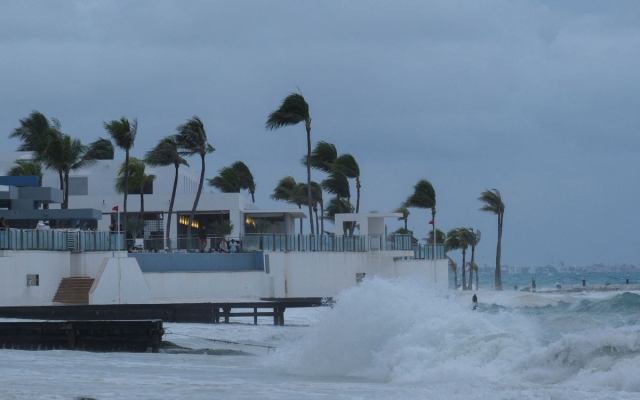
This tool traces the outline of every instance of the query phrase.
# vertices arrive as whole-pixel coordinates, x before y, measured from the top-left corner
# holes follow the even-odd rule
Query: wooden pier
[[[215,323],[229,323],[232,318],[248,317],[253,318],[253,323],[258,324],[258,317],[273,317],[274,325],[284,325],[284,313],[287,308],[316,307],[325,305],[326,299],[318,298],[297,298],[293,299],[269,299],[264,301],[246,302],[198,303],[144,304],[96,305],[64,305],[0,307],[0,318],[11,318],[49,320],[80,320],[84,321],[101,320],[161,320],[165,322]]]
[[[163,327],[163,322],[159,320],[111,321],[93,320],[95,321],[46,321],[30,322],[0,322],[0,348],[5,349],[38,350],[44,350],[63,349],[102,352],[158,352],[164,332]]]

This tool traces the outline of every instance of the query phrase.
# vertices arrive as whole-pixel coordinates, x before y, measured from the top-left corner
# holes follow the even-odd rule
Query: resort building
[[[239,193],[213,193],[203,190],[192,224],[192,241],[188,243],[187,228],[199,177],[193,170],[181,166],[178,172],[178,184],[169,236],[171,243],[165,243],[169,206],[175,171],[174,167],[148,168],[145,173],[156,175],[156,180],[143,189],[144,197],[131,193],[128,197],[128,218],[139,222],[140,229],[128,240],[142,248],[133,252],[126,252],[124,233],[109,230],[123,216],[113,210],[123,211],[123,195],[116,192],[115,183],[120,161],[104,160],[70,175],[68,209],[61,209],[62,194],[57,174],[46,171],[40,188],[12,176],[0,190],[0,216],[9,222],[10,229],[0,229],[0,305],[113,304],[180,303],[221,301],[236,299],[331,297],[372,277],[397,278],[407,276],[416,277],[441,288],[448,288],[448,267],[443,246],[417,245],[407,236],[386,234],[385,219],[398,219],[402,214],[336,214],[336,235],[301,235],[294,232],[298,221],[307,217],[301,209],[261,210]],[[215,222],[230,222],[234,228],[228,238],[239,242],[238,253],[200,253],[198,230]],[[18,152],[0,155],[0,171],[5,172],[18,159],[30,158],[30,154]],[[269,221],[267,232],[255,232],[253,223],[260,218]],[[345,234],[342,229],[345,223],[356,223],[359,228],[356,235]],[[215,248],[221,239],[209,233],[206,248]],[[47,221],[48,229],[40,229]]]

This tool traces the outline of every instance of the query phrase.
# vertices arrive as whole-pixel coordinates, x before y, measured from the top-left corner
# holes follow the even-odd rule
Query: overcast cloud
[[[7,135],[34,109],[61,121],[65,132],[87,143],[106,135],[101,122],[125,116],[139,119],[139,132],[132,155],[140,156],[193,115],[201,116],[216,152],[207,157],[207,178],[213,177],[220,168],[242,159],[253,171],[258,184],[255,202],[262,208],[288,208],[268,198],[279,179],[288,174],[303,182],[307,175],[299,160],[307,150],[303,125],[266,132],[265,120],[287,94],[300,89],[311,107],[313,142],[324,140],[335,144],[340,153],[350,153],[359,161],[362,177],[361,210],[387,212],[402,204],[419,178],[431,180],[437,192],[437,226],[443,230],[466,225],[483,231],[476,257],[480,264],[494,265],[498,218],[479,211],[478,195],[485,189],[498,188],[506,205],[502,262],[511,265],[622,263],[640,264],[638,249],[640,181],[640,120],[640,3],[633,1],[440,1],[224,1],[5,1],[0,4],[0,131]],[[427,236],[429,211],[412,210],[408,223],[419,238]],[[5,151],[14,151],[20,143],[5,140]],[[402,222],[389,220],[389,230],[395,230]],[[314,170],[312,179],[319,181],[325,177]]]

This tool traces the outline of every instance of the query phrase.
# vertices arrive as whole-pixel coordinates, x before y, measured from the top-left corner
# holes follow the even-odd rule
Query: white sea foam
[[[199,354],[101,354],[67,351],[32,352],[0,350],[0,399],[72,399],[80,395],[101,399],[162,399],[259,398],[284,400],[301,399],[588,399],[640,399],[640,384],[636,376],[640,368],[640,345],[637,304],[640,300],[637,294],[613,294],[603,298],[577,293],[556,297],[547,295],[515,292],[477,292],[481,303],[477,311],[470,310],[472,292],[436,291],[419,281],[372,279],[341,294],[334,308],[290,309],[285,313],[287,327],[273,326],[271,318],[260,318],[260,324],[165,324],[169,331],[165,339],[190,348],[216,349],[222,345],[218,341],[232,341],[244,344],[276,347],[277,351],[257,356],[214,356]]]

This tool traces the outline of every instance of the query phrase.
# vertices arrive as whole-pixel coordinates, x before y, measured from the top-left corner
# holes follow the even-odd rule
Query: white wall
[[[393,257],[409,256],[411,252],[407,252],[386,252],[379,260],[372,258],[370,253],[356,253],[338,252],[334,253],[282,252],[269,252],[270,273],[266,276],[273,279],[273,297],[323,297],[334,296],[344,290],[357,284],[356,279],[356,273],[365,273],[366,278],[380,276],[388,279],[413,276],[434,283],[439,287],[448,288],[448,273],[446,260],[437,260],[434,273],[433,260],[401,260],[393,261]],[[270,291],[271,282],[266,282],[267,291]]]
[[[0,305],[7,306],[40,305],[51,305],[56,292],[63,277],[69,277],[70,271],[70,254],[66,252],[53,252],[43,251],[33,252],[2,250],[0,254]],[[27,286],[27,274],[39,274],[39,286]]]
[[[126,258],[126,252],[110,252],[96,252],[74,253],[70,253],[70,263],[71,267],[70,272],[70,277],[96,277],[102,265],[105,258],[111,257],[114,255],[119,255]]]
[[[89,304],[148,304],[151,300],[151,291],[135,259],[131,258],[115,257],[117,258],[104,258],[89,294]]]
[[[157,303],[204,302],[236,299],[253,300],[266,296],[265,285],[265,273],[261,271],[245,271],[241,272],[213,272],[209,273],[197,272],[149,273],[144,274],[152,293],[152,302]]]

